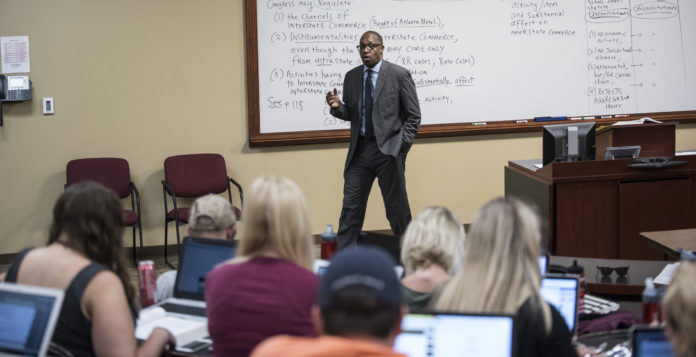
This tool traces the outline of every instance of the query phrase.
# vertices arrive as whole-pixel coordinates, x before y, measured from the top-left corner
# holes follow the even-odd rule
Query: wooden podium
[[[606,148],[613,147],[641,145],[640,157],[662,157],[666,156],[671,157],[675,155],[675,135],[676,123],[670,122],[668,123],[653,123],[621,125],[612,125],[599,129],[596,133],[596,160],[603,160]]]
[[[536,165],[541,164],[541,160],[524,160],[510,161],[505,169],[505,196],[518,196],[537,205],[544,220],[548,221],[545,245],[550,253],[563,256],[616,259],[664,259],[664,255],[648,245],[640,236],[640,232],[696,228],[696,155],[675,157],[686,164],[680,166],[657,168],[631,168],[634,159],[599,160],[550,164],[538,169]],[[603,157],[605,147],[618,146],[641,145],[640,157],[674,156],[674,123],[613,126],[597,134],[597,157]]]

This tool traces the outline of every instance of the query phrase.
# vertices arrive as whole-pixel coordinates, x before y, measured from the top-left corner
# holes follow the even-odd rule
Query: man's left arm
[[[412,78],[410,73],[407,70],[404,75],[399,76],[400,109],[404,118],[402,136],[402,151],[407,152],[412,144],[420,125],[421,119],[421,114],[414,80]]]

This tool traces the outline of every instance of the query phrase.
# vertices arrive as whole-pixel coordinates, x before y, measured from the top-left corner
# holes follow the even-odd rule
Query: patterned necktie
[[[373,101],[373,86],[371,78],[373,70],[368,68],[367,73],[367,77],[365,81],[365,97],[364,101],[365,117],[365,137],[374,136],[374,132],[372,119]]]

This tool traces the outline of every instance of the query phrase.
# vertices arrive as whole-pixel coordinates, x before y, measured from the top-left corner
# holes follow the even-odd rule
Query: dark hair
[[[134,288],[125,267],[125,258],[123,253],[122,240],[123,227],[121,214],[122,210],[121,204],[115,193],[99,183],[88,181],[84,181],[70,185],[57,201],[53,210],[53,220],[50,230],[48,244],[57,242],[66,246],[91,260],[104,266],[116,274],[122,283],[131,311],[138,311]],[[67,235],[67,240],[59,240],[61,234]]]
[[[382,37],[378,32],[370,30],[367,31],[361,35],[360,40],[362,40],[362,39],[365,35],[372,34],[376,35],[379,39],[381,45],[384,45],[384,42]]]
[[[379,302],[378,298],[373,289],[364,286],[354,285],[335,293],[331,306],[322,308],[321,313],[325,331],[328,335],[343,336],[356,333],[369,335],[378,338],[387,338],[400,318],[400,306],[389,306]]]

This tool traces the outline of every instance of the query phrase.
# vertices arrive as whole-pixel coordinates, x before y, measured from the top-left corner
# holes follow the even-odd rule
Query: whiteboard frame
[[[245,0],[246,61],[247,77],[248,141],[249,147],[262,147],[275,146],[349,142],[350,134],[348,129],[299,131],[287,132],[261,133],[260,128],[260,121],[258,47],[257,0]],[[470,122],[466,122],[443,124],[429,124],[421,125],[416,138],[450,137],[457,136],[496,134],[530,132],[540,132],[542,127],[550,122],[534,122],[532,118],[520,118],[518,119],[490,122],[485,125],[474,125]],[[598,126],[611,124],[620,120],[635,120],[646,116],[663,122],[696,123],[696,111],[636,113],[620,119],[615,118],[590,120],[595,122]],[[517,120],[527,120],[527,123],[518,123]]]

